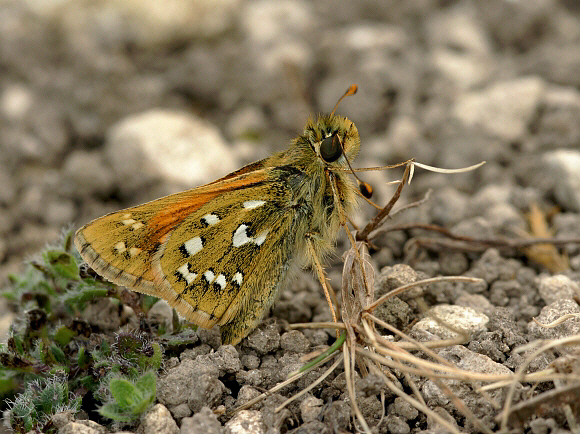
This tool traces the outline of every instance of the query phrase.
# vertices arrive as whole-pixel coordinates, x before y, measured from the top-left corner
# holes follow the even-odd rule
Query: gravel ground
[[[412,158],[429,165],[452,168],[488,161],[481,169],[462,175],[434,174],[419,170],[396,206],[420,200],[431,189],[430,200],[397,216],[390,224],[416,223],[441,225],[456,234],[480,239],[550,237],[563,240],[580,237],[580,5],[574,0],[506,1],[363,0],[358,2],[279,0],[168,0],[163,8],[154,0],[60,0],[4,0],[0,6],[0,280],[21,269],[21,262],[57,236],[66,225],[77,227],[95,217],[209,181],[285,147],[300,132],[311,112],[329,111],[351,82],[360,85],[358,94],[343,101],[337,111],[355,121],[363,142],[355,167],[390,164]],[[331,330],[287,330],[288,323],[331,320],[320,285],[305,271],[283,291],[269,318],[239,346],[220,346],[218,331],[200,331],[197,344],[167,359],[158,386],[157,403],[140,423],[139,432],[314,433],[355,432],[342,367],[306,395],[278,414],[273,411],[284,399],[315,381],[326,368],[319,368],[250,409],[232,416],[215,416],[211,409],[233,409],[275,385],[302,364],[301,356],[333,341]],[[545,329],[532,322],[549,323],[565,314],[580,313],[580,244],[562,244],[544,255],[532,249],[441,244],[432,232],[418,229],[388,232],[374,241],[381,250],[373,253],[377,295],[419,278],[461,274],[484,279],[480,285],[434,284],[420,294],[434,312],[472,333],[469,343],[439,350],[439,355],[465,369],[489,373],[514,373],[525,356],[512,350],[533,340],[562,338],[580,333],[580,318],[573,318],[555,328]],[[441,432],[442,427],[387,390],[384,405],[379,398],[385,386],[373,375],[356,382],[361,412],[378,433]],[[412,295],[401,295],[376,314],[419,339],[446,338],[448,331],[429,321]],[[466,432],[475,431],[431,379],[417,383],[428,406]],[[492,431],[498,429],[496,408],[464,382],[448,385]],[[533,434],[571,432],[562,410],[557,408],[527,418],[519,429]],[[375,189],[374,201],[385,204],[395,189],[385,183],[401,176],[400,170],[364,175]],[[61,432],[105,433],[95,422],[63,420]],[[557,349],[533,360],[528,372],[539,370],[576,349]],[[344,238],[327,270],[333,286],[339,291]],[[518,399],[527,399],[554,386],[550,383],[535,388],[523,382]],[[374,212],[365,205],[352,220],[363,224]],[[167,304],[156,304],[157,322],[171,316]],[[5,331],[12,318],[7,308],[0,325]],[[500,405],[505,395],[495,390],[491,395]],[[395,375],[407,392],[405,377]]]

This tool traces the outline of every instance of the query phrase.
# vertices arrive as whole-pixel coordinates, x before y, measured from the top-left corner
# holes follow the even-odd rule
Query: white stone
[[[544,163],[546,167],[546,175],[554,184],[554,193],[558,201],[564,208],[578,212],[580,211],[580,152],[576,150],[566,150],[563,149],[547,153],[543,157]]]
[[[454,117],[469,127],[481,127],[491,134],[507,142],[523,139],[544,95],[546,86],[544,81],[540,77],[531,76],[495,83],[483,90],[470,92],[460,95],[453,109]]]
[[[127,117],[112,127],[108,135],[105,149],[106,157],[116,175],[124,182],[119,186],[125,191],[131,192],[146,183],[160,178],[169,182],[188,187],[206,183],[235,170],[239,165],[217,127],[198,117],[184,112],[169,110],[154,109],[149,111]]]
[[[442,321],[457,329],[464,330],[469,336],[477,331],[484,330],[489,319],[486,315],[479,313],[472,308],[460,306],[443,304],[433,307],[428,312]],[[427,316],[413,326],[413,330],[424,330],[436,335],[444,339],[457,337],[457,334],[428,316]]]

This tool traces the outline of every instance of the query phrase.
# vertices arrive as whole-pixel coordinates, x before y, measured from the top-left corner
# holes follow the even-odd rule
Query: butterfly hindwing
[[[186,218],[170,235],[167,242],[163,244],[154,262],[154,271],[163,276],[165,286],[173,288],[178,294],[177,299],[184,302],[192,310],[184,316],[205,327],[218,323],[224,325],[237,315],[237,311],[247,304],[251,294],[261,292],[273,281],[278,282],[282,269],[288,261],[288,249],[283,250],[274,247],[281,241],[290,242],[294,238],[290,233],[293,215],[284,206],[290,199],[291,192],[281,183],[272,180],[249,189],[223,194]],[[259,273],[255,272],[257,263],[261,264]],[[266,295],[264,301],[262,311],[266,309]]]

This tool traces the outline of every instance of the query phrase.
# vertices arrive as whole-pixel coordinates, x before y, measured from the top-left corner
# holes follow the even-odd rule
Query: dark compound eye
[[[323,159],[328,163],[336,161],[342,154],[342,148],[337,134],[336,133],[331,136],[327,137],[322,140],[320,147],[320,154]]]

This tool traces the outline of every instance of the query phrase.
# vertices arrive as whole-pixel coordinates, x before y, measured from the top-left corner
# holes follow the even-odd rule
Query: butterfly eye
[[[320,154],[323,159],[328,163],[336,161],[342,154],[342,148],[337,133],[322,140],[320,147]]]

